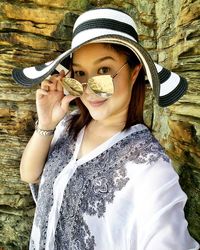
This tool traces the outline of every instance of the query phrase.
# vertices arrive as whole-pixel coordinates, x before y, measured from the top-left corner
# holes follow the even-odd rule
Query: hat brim
[[[40,65],[26,68],[22,69],[18,68],[13,69],[12,76],[16,82],[26,87],[31,87],[36,84],[40,83],[49,76],[56,71],[63,69],[67,72],[69,67],[70,55],[74,53],[78,49],[84,45],[91,43],[111,43],[124,45],[134,52],[142,64],[146,73],[148,79],[153,90],[153,93],[159,106],[164,107],[168,106],[172,104],[178,100],[184,94],[187,89],[187,81],[183,78],[174,73],[172,73],[168,70],[157,64],[155,64],[148,52],[137,42],[123,36],[117,35],[102,35],[89,40],[88,40],[76,47],[70,49],[66,51],[60,55],[54,60],[50,62]]]

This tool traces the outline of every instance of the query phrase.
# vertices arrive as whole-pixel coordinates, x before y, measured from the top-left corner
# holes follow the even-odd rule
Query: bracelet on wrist
[[[38,125],[38,119],[35,123],[35,130],[39,135],[44,136],[52,136],[54,134],[55,130],[56,129],[52,130],[44,130],[39,128]]]

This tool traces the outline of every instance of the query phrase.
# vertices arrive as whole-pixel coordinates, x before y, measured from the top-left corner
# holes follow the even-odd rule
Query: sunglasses
[[[64,78],[62,83],[63,87],[70,95],[79,97],[83,94],[84,88],[87,84],[88,87],[91,91],[92,92],[98,96],[106,98],[109,98],[114,92],[114,84],[113,80],[120,72],[127,63],[126,61],[119,70],[113,75],[103,75],[95,76],[91,78],[88,79],[87,83],[81,83],[77,80],[73,78],[66,77]]]

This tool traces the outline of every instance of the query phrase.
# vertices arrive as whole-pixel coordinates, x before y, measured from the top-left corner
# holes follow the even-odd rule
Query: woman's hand
[[[55,129],[56,126],[62,119],[68,111],[70,101],[76,98],[76,97],[70,95],[66,96],[64,95],[63,88],[61,82],[63,78],[64,76],[65,78],[65,72],[62,70],[59,74],[53,75],[51,76],[49,80],[44,80],[41,84],[41,88],[37,90],[36,95],[36,104],[38,116],[39,123],[38,125],[40,129],[49,130]]]

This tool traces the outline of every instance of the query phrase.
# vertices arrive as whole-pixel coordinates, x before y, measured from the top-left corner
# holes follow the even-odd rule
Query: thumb
[[[59,74],[60,79],[63,79],[61,78],[65,77],[65,71],[63,70],[61,70]]]
[[[64,96],[61,102],[61,108],[66,112],[68,112],[69,103],[73,100],[77,98],[77,97],[69,95],[65,96]]]

